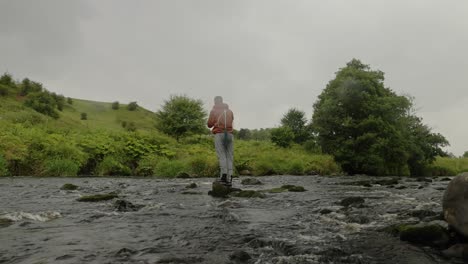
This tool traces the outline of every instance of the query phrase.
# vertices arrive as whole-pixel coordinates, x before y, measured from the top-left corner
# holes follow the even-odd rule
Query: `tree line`
[[[309,120],[303,111],[296,108],[289,109],[280,120],[280,126],[275,128],[257,129],[242,128],[234,133],[238,140],[270,141],[282,148],[289,148],[293,146],[300,146],[311,153],[320,153],[332,155],[341,166],[343,171],[349,174],[392,175],[424,175],[437,156],[448,156],[442,149],[449,144],[443,135],[433,132],[416,114],[412,97],[399,95],[384,85],[384,72],[374,69],[354,58],[337,72],[335,78],[330,81],[314,103],[312,116]],[[201,100],[195,99],[182,95],[172,95],[155,114],[158,130],[178,140],[195,135],[209,134],[206,124],[207,113]],[[63,96],[48,92],[41,84],[24,79],[21,83],[15,83],[9,74],[5,74],[0,79],[0,95],[9,93],[8,87],[17,87],[20,95],[26,97],[25,105],[54,118],[58,118],[56,110],[61,111],[66,100]],[[128,110],[135,110],[137,106],[136,101],[128,105]],[[111,109],[119,109],[119,102],[114,102]],[[468,156],[468,151],[463,155]]]

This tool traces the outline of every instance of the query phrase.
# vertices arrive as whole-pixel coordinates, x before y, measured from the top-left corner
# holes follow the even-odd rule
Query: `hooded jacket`
[[[216,104],[214,105],[212,110],[211,110],[207,124],[208,127],[212,129],[212,133],[215,134],[219,133],[223,133],[226,128],[226,132],[232,133],[233,129],[233,124],[234,116],[232,111],[230,110],[228,105],[224,103],[220,103],[222,104]],[[226,111],[226,118],[224,115],[224,111]]]

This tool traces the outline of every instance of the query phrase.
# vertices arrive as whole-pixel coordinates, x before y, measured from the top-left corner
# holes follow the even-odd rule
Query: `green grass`
[[[139,106],[135,111],[131,111],[127,110],[127,105],[121,104],[118,110],[112,110],[112,103],[89,101],[90,100],[73,99],[72,105],[66,103],[62,112],[59,112],[60,118],[56,120],[38,113],[30,108],[23,106],[23,98],[9,96],[7,97],[0,97],[0,120],[15,123],[20,123],[29,126],[35,126],[40,125],[46,128],[73,129],[74,130],[98,130],[121,131],[127,131],[122,125],[123,121],[129,124],[133,122],[136,130],[156,131],[154,113]],[[88,120],[81,120],[81,113],[87,113]]]
[[[458,158],[442,157],[438,157],[434,163],[433,166],[441,168],[444,168],[450,171],[452,171],[456,174],[459,174],[463,172],[468,172],[468,158]],[[450,175],[444,175],[447,176],[452,176]]]

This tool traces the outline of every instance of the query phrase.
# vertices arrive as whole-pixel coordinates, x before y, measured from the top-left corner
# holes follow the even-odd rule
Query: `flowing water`
[[[211,188],[212,178],[167,180],[142,178],[0,178],[0,263],[251,263],[443,263],[460,263],[455,260],[444,259],[436,250],[410,245],[380,230],[384,227],[396,223],[420,221],[412,212],[433,212],[436,216],[441,210],[441,198],[448,181],[418,182],[413,179],[402,179],[398,185],[388,186],[375,184],[370,187],[348,185],[349,182],[377,179],[369,177],[274,176],[258,178],[265,184],[258,186],[240,186],[239,179],[235,180],[234,185],[246,189],[267,189],[289,184],[305,186],[307,192],[268,193],[266,198],[214,198],[206,194]],[[121,212],[115,209],[114,201],[89,203],[75,201],[82,195],[113,192],[117,192],[120,198],[142,207],[138,211]],[[345,207],[337,204],[346,197],[362,197],[365,201],[362,206]],[[64,183],[72,183],[81,187],[75,191],[59,190]],[[196,182],[199,188],[191,189],[184,188],[191,182]],[[249,254],[251,259],[243,256]]]

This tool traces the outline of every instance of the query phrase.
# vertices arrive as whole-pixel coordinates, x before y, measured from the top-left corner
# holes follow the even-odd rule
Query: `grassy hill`
[[[29,107],[24,106],[24,97],[16,96],[4,96],[0,98],[0,120],[15,123],[29,123],[33,125],[43,124],[52,127],[67,129],[82,129],[101,130],[124,131],[128,130],[128,126],[132,126],[138,130],[155,131],[155,122],[154,113],[139,106],[136,110],[132,111],[127,110],[127,104],[121,104],[118,110],[112,109],[112,103],[100,102],[77,99],[72,99],[72,104],[65,103],[63,110],[59,112],[60,117],[57,120],[37,112]],[[87,120],[81,120],[81,113],[87,113]]]

